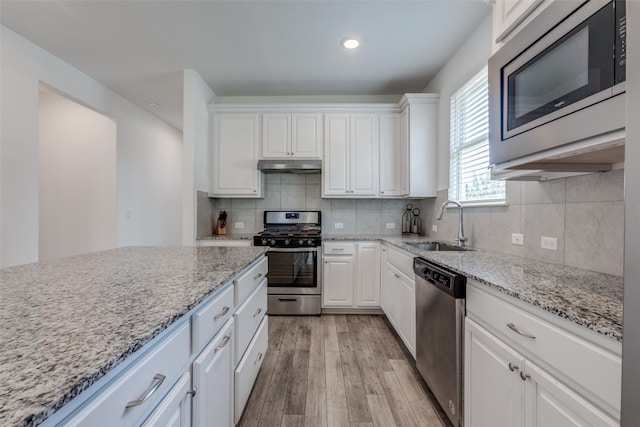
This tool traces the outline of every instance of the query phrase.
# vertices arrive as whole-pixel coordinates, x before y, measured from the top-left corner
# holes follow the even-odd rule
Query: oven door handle
[[[316,247],[299,247],[297,248],[270,248],[269,247],[268,252],[280,252],[285,253],[298,252],[318,252],[318,248]]]

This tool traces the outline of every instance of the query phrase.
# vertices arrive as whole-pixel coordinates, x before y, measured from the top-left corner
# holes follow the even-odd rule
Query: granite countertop
[[[323,235],[323,240],[382,240],[404,250],[434,262],[475,280],[487,286],[528,303],[620,342],[622,338],[623,282],[622,277],[564,266],[543,261],[483,250],[455,251],[423,251],[413,247],[410,243],[434,241],[423,236],[394,236],[378,235]]]
[[[266,248],[248,247],[132,247],[99,252],[56,260],[0,269],[0,426],[37,425],[173,323],[265,252]]]
[[[216,235],[199,237],[195,240],[249,240],[253,240],[255,233],[230,233],[225,235]]]

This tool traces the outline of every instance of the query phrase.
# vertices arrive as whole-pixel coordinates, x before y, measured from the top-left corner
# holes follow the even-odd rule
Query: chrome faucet
[[[463,223],[463,206],[459,202],[452,200],[446,200],[441,207],[439,212],[436,218],[437,220],[441,220],[443,216],[445,208],[450,204],[453,204],[457,206],[459,211],[459,219],[458,236],[456,240],[459,247],[463,247],[465,242],[469,239],[464,236]]]

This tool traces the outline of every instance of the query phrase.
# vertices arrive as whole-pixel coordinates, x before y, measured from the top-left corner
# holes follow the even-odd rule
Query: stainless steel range
[[[269,273],[267,277],[268,289],[268,305],[267,312],[271,315],[319,315],[321,311],[321,272],[318,261],[318,249],[321,245],[321,211],[264,211],[265,230],[254,237],[254,246],[266,246],[270,248],[267,253]]]

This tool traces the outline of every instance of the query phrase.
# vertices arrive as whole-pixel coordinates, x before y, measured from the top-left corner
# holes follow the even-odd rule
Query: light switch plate
[[[244,227],[244,222],[237,222],[234,224],[234,228],[239,229],[243,229]]]
[[[432,224],[431,230],[432,232],[436,232],[438,231],[438,227],[437,224]]]
[[[334,226],[334,228],[338,229],[342,229],[344,228],[344,224],[342,223],[335,223]]]
[[[395,223],[391,222],[392,223],[386,223],[386,228],[389,229],[395,229]]]

